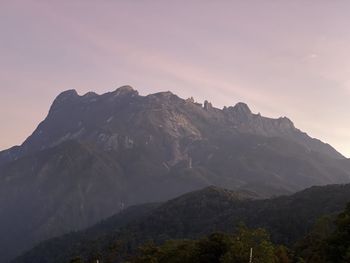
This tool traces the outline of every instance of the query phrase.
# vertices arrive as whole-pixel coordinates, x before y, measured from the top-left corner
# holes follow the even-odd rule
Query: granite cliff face
[[[333,158],[345,158],[329,145],[311,137],[295,128],[293,123],[286,117],[274,119],[264,117],[259,114],[253,114],[245,103],[239,102],[234,106],[226,107],[222,110],[215,108],[206,100],[203,107],[191,100],[184,100],[169,92],[163,92],[146,96],[139,96],[137,91],[129,86],[124,86],[115,91],[101,95],[91,92],[80,97],[75,90],[69,90],[62,93],[55,99],[47,117],[21,146],[0,152],[0,164],[15,160],[22,156],[52,147],[68,140],[90,141],[106,148],[112,148],[121,145],[131,147],[133,137],[139,137],[137,133],[149,136],[156,132],[160,132],[168,136],[179,138],[185,138],[200,139],[203,134],[206,138],[210,137],[213,129],[223,130],[230,129],[231,134],[244,133],[269,137],[279,137],[292,140],[306,147],[308,150],[318,152]]]
[[[75,90],[64,91],[55,99],[46,118],[23,144],[0,153],[0,233],[0,246],[5,252],[0,254],[0,261],[4,262],[41,240],[73,230],[84,228],[133,204],[166,200],[186,192],[210,185],[222,186],[234,190],[253,190],[263,197],[294,192],[312,185],[348,182],[350,177],[349,161],[330,146],[310,137],[296,128],[288,118],[273,119],[252,113],[246,104],[239,103],[232,107],[217,109],[207,102],[202,106],[192,99],[184,100],[169,92],[164,92],[143,96],[129,86],[124,86],[112,92],[100,95],[90,92],[80,97]]]

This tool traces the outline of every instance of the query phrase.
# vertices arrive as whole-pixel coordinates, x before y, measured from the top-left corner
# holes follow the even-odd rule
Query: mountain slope
[[[286,118],[270,119],[251,112],[246,104],[242,103],[221,110],[214,108],[208,101],[201,106],[192,99],[184,100],[169,92],[162,92],[142,97],[128,85],[112,92],[100,95],[90,92],[80,97],[74,90],[64,92],[56,98],[46,118],[23,144],[0,153],[0,232],[7,235],[0,235],[0,261],[4,262],[42,240],[75,230],[84,228],[131,205],[147,202],[164,201],[184,193],[212,185],[220,186],[235,190],[252,190],[263,197],[294,192],[313,185],[349,182],[350,174],[350,162],[344,158],[332,147],[308,136],[294,127],[293,123]]]
[[[78,255],[84,258],[98,254],[103,258],[107,257],[113,244],[117,245],[118,256],[122,259],[129,254],[134,252],[137,246],[151,239],[160,244],[168,239],[197,238],[213,231],[224,231],[232,232],[239,222],[244,222],[251,227],[263,227],[269,230],[275,242],[290,245],[303,236],[310,230],[316,219],[324,215],[334,215],[341,211],[350,200],[350,185],[330,185],[332,186],[313,187],[290,196],[285,196],[267,200],[255,200],[253,195],[248,192],[238,193],[214,187],[210,187],[184,195],[160,205],[143,205],[128,209],[87,230],[66,235],[43,243],[14,261],[18,263],[34,262],[58,263],[65,262]]]

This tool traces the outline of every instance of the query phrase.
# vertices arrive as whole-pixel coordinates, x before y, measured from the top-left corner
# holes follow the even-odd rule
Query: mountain
[[[55,99],[46,118],[22,145],[0,152],[0,234],[0,261],[5,262],[41,241],[68,232],[85,228],[131,205],[168,200],[181,194],[212,185],[239,191],[250,190],[262,197],[291,193],[313,185],[350,182],[350,162],[330,146],[310,137],[296,128],[288,118],[273,119],[252,113],[247,105],[243,103],[221,109],[214,108],[207,100],[202,105],[191,99],[182,99],[170,92],[162,92],[141,97],[137,91],[126,85],[112,92],[100,95],[90,92],[80,97],[75,90],[64,91]]]
[[[137,91],[129,86],[123,86],[115,91],[101,95],[90,92],[80,97],[75,90],[69,90],[62,93],[55,99],[47,117],[23,144],[0,153],[0,164],[17,159],[22,156],[54,146],[71,139],[75,140],[92,141],[99,144],[103,149],[112,150],[120,149],[120,147],[132,147],[133,140],[142,139],[150,143],[153,135],[164,134],[174,139],[185,137],[193,140],[216,136],[219,132],[240,133],[245,133],[270,137],[279,137],[291,140],[303,145],[307,150],[321,153],[333,158],[345,158],[329,145],[312,138],[294,127],[293,123],[286,117],[275,119],[263,117],[259,114],[253,114],[245,103],[238,103],[233,107],[226,107],[222,110],[216,109],[206,100],[203,106],[192,99],[183,100],[170,92],[162,92],[145,96],[139,96]],[[142,129],[137,131],[136,128]]]
[[[334,185],[310,188],[289,196],[285,196],[264,200],[256,200],[254,194],[247,192],[234,192],[216,187],[208,187],[202,190],[189,193],[161,204],[155,204],[141,205],[128,208],[120,213],[86,230],[72,233],[44,242],[15,260],[14,263],[25,263],[29,262],[44,263],[60,263],[67,262],[76,256],[80,256],[86,259],[93,255],[99,255],[100,259],[107,259],[115,248],[121,260],[134,253],[136,248],[141,244],[150,240],[161,243],[169,239],[198,238],[215,231],[233,232],[239,222],[244,222],[250,227],[263,227],[268,229],[274,242],[288,245],[292,245],[310,231],[316,220],[323,215],[333,216],[342,211],[350,200],[350,184],[347,185]]]

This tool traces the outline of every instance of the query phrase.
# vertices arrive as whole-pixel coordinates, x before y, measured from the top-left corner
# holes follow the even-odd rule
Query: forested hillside
[[[255,200],[255,195],[249,192],[235,192],[215,187],[210,187],[181,196],[177,198],[161,204],[143,205],[130,208],[93,227],[81,232],[72,233],[43,243],[14,261],[18,263],[36,262],[41,263],[64,263],[75,257],[81,257],[84,261],[98,256],[104,260],[110,257],[114,257],[114,262],[122,262],[136,253],[141,245],[150,241],[157,245],[172,239],[200,239],[214,232],[223,232],[231,236],[237,231],[237,227],[243,223],[249,228],[262,228],[266,230],[270,237],[273,244],[283,245],[291,248],[313,229],[316,222],[322,217],[328,216],[332,222],[336,215],[342,211],[350,200],[350,185],[334,185],[321,187],[313,187],[292,195],[263,200]],[[305,251],[304,247],[298,250]]]

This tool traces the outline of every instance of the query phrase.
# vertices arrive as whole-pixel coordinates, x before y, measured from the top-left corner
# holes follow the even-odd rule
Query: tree
[[[332,235],[328,238],[327,243],[327,259],[332,262],[337,263],[346,263],[350,262],[350,203],[348,203],[346,208],[343,212],[339,214],[335,222],[336,229]]]
[[[139,248],[139,253],[140,255],[134,258],[131,262],[136,263],[157,263],[159,262],[157,258],[159,256],[160,250],[153,242],[149,242]]]
[[[304,238],[297,242],[295,246],[295,252],[300,261],[302,258],[305,262],[312,263],[323,263],[327,262],[326,260],[327,240],[332,233],[334,228],[333,225],[333,220],[328,216],[323,216],[317,220],[311,231]]]
[[[275,256],[276,262],[281,263],[290,263],[292,262],[290,258],[288,249],[284,246],[280,245],[275,248]]]
[[[224,233],[213,233],[207,237],[199,240],[196,245],[196,253],[195,255],[197,262],[206,263],[220,263],[222,259],[229,250],[232,245],[232,236]]]
[[[276,261],[274,251],[274,247],[269,238],[269,236],[266,230],[260,228],[258,229],[248,229],[245,225],[240,225],[237,234],[233,237],[231,246],[228,252],[221,260],[222,263],[228,263],[232,262],[239,263],[244,263],[249,262],[250,253],[250,249],[253,248],[253,263],[275,263]]]

